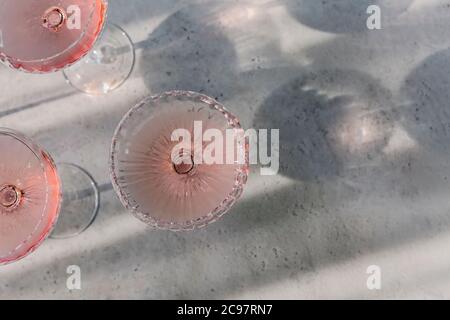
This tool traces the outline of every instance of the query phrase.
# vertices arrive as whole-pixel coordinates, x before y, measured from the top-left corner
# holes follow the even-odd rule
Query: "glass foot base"
[[[93,179],[84,169],[72,164],[63,163],[57,165],[58,172],[62,183],[62,189],[63,193],[60,214],[56,225],[49,238],[57,239],[61,239],[73,237],[78,235],[87,229],[94,221],[97,215],[99,207],[99,194],[97,186]]]
[[[94,95],[99,95],[106,94],[122,85],[129,77],[133,69],[135,61],[135,53],[132,41],[125,31],[117,25],[107,23],[101,37],[97,42],[91,52],[84,58],[77,63],[65,69],[63,72],[67,82],[77,89],[87,94]]]

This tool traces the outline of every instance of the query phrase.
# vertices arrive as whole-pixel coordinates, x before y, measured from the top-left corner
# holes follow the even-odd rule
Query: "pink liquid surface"
[[[107,4],[105,0],[1,0],[0,5],[0,59],[14,68],[30,72],[49,72],[58,70],[77,61],[85,55],[93,46],[102,29],[106,15]],[[48,10],[53,7],[59,8],[69,17],[68,8],[75,5],[80,9],[80,28],[67,28],[67,18],[57,31],[48,29],[43,22],[43,18]]]
[[[225,130],[230,127],[231,120],[226,118],[225,114],[201,102],[180,101],[170,99],[155,107],[154,112],[149,111],[150,108],[145,106],[132,112],[119,128],[113,145],[113,175],[121,194],[122,199],[126,206],[134,211],[142,221],[164,228],[182,229],[209,223],[229,209],[242,192],[242,187],[246,180],[247,170],[246,164],[199,164],[195,163],[191,171],[189,166],[175,167],[171,157],[172,151],[178,142],[170,141],[173,131],[180,128],[187,129],[194,140],[194,121],[202,121],[203,132],[210,128],[219,129],[225,136]],[[190,154],[201,151],[191,149]]]
[[[15,206],[7,207],[0,204],[0,264],[16,261],[34,250],[44,240],[51,230],[57,219],[60,201],[60,185],[54,164],[48,156],[37,148],[26,143],[13,136],[6,134],[0,130],[0,149],[2,153],[0,160],[0,190],[5,186],[13,186],[21,193],[20,200]],[[0,203],[5,200],[0,191]]]

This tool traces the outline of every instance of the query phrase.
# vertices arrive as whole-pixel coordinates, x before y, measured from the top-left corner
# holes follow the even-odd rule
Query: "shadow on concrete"
[[[368,31],[367,24],[368,17],[367,10],[370,5],[378,5],[381,10],[382,23],[391,19],[407,10],[413,0],[399,0],[395,1],[387,0],[360,0],[356,1],[352,0],[327,0],[323,1],[311,0],[284,0],[289,13],[301,23],[317,30],[333,33],[347,33],[364,32]]]
[[[27,272],[23,272],[1,281],[5,284],[2,294],[12,296],[31,289],[46,296],[65,294],[66,266],[76,263],[82,267],[84,280],[83,297],[98,297],[94,291],[100,287],[105,297],[178,298],[217,298],[321,270],[325,267],[367,254],[424,239],[449,230],[450,218],[446,210],[449,184],[441,179],[446,169],[441,167],[430,173],[413,153],[389,159],[382,152],[391,136],[393,126],[401,120],[422,145],[433,145],[431,156],[439,156],[438,143],[419,127],[411,109],[394,108],[391,99],[392,93],[371,77],[355,70],[340,70],[331,65],[322,65],[322,69],[299,70],[299,74],[268,92],[254,119],[255,126],[281,129],[281,174],[293,179],[293,185],[268,191],[251,198],[244,198],[220,221],[204,230],[191,233],[171,233],[151,230],[131,234],[119,241],[98,246],[87,252],[73,253]],[[177,11],[150,35],[141,65],[145,82],[153,92],[176,88],[196,90],[214,96],[232,97],[237,83],[259,78],[263,72],[239,74],[233,45],[217,26],[210,26],[198,6]],[[109,146],[113,131],[121,117],[133,103],[112,105],[109,109],[65,125],[58,124],[38,134],[39,140],[68,157],[74,153],[88,154],[95,167],[104,167],[106,177]],[[445,67],[447,52],[430,58],[409,77],[406,91],[415,105],[426,106],[438,91],[436,110],[423,110],[425,122],[445,124],[447,113],[443,108],[448,82],[438,83],[448,77]],[[99,181],[104,192],[103,220],[124,213],[120,203],[106,181]],[[439,128],[437,140],[447,138],[447,128]],[[262,85],[252,87],[251,97],[267,88]],[[44,287],[28,288],[37,279],[43,279]],[[81,130],[88,139],[79,139],[77,133]],[[338,29],[336,19],[327,29]],[[202,60],[195,58],[197,50],[202,50]],[[263,71],[268,78],[277,72]],[[435,71],[442,77],[434,78]]]
[[[446,49],[438,52],[428,57],[413,70],[407,77],[402,88],[402,92],[406,99],[407,103],[402,107],[403,111],[402,123],[408,131],[410,135],[416,139],[422,147],[433,153],[444,153],[447,157],[450,153],[450,109],[449,105],[450,97],[450,49]]]
[[[292,178],[302,180],[329,179],[343,174],[343,170],[351,166],[363,166],[368,162],[379,158],[391,135],[394,121],[393,107],[390,92],[369,76],[353,70],[333,70],[306,71],[299,77],[279,87],[263,102],[254,119],[254,127],[259,128],[280,129],[280,173]]]
[[[197,91],[219,99],[233,94],[233,87],[238,75],[237,58],[233,45],[215,22],[215,12],[220,11],[220,7],[208,5],[191,5],[173,14],[160,24],[150,35],[147,41],[138,45],[143,49],[139,70],[148,88],[153,92],[162,92],[176,89]]]
[[[69,92],[65,92],[58,94],[54,95],[22,105],[21,106],[13,107],[9,109],[4,111],[0,111],[0,118],[7,116],[24,111],[41,106],[47,103],[49,103],[55,101],[64,99],[79,93],[78,91],[67,91]]]

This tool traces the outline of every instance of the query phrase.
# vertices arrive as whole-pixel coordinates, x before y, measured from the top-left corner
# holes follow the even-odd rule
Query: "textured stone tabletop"
[[[0,127],[14,128],[32,137],[52,154],[57,162],[72,162],[86,168],[101,186],[101,208],[96,222],[83,235],[67,240],[48,240],[34,253],[22,261],[0,268],[0,299],[179,298],[450,298],[450,36],[450,1],[436,0],[328,0],[243,0],[237,1],[111,0],[109,19],[127,30],[136,45],[137,61],[133,74],[124,86],[107,96],[92,97],[73,91],[60,73],[48,75],[29,75],[0,67]],[[242,199],[223,219],[203,230],[187,233],[152,231],[124,210],[111,188],[108,172],[109,148],[114,129],[125,112],[145,96],[172,89],[185,89],[202,92],[216,98],[239,116],[245,128],[280,128],[280,173],[276,176],[260,176],[258,168],[254,168]],[[379,4],[382,14],[382,30],[368,30],[366,9],[371,4]],[[82,289],[70,291],[66,288],[67,268],[70,264],[81,267]],[[366,269],[372,265],[380,266],[382,290],[368,290]]]

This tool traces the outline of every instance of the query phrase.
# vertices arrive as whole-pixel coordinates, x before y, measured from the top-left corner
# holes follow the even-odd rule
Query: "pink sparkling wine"
[[[19,134],[6,129],[0,129],[0,147],[2,151],[0,159],[0,265],[18,260],[36,249],[48,235],[52,229],[57,219],[61,196],[59,180],[54,163],[49,156],[26,138]]]
[[[105,21],[107,5],[106,0],[0,0],[0,60],[14,68],[29,72],[43,73],[59,70],[77,61],[87,54],[93,46],[101,31]]]
[[[241,151],[245,155],[242,163],[237,160],[233,163],[225,162],[212,164],[196,163],[196,153],[202,152],[202,148],[195,149],[195,142],[181,149],[180,156],[188,161],[173,161],[172,153],[178,142],[171,139],[174,130],[182,128],[189,132],[194,141],[194,123],[202,122],[202,134],[209,129],[218,129],[225,138],[227,129],[241,129],[239,121],[220,104],[208,97],[190,92],[177,91],[164,94],[158,97],[150,98],[135,107],[126,115],[117,129],[112,146],[112,176],[113,184],[123,204],[135,214],[139,219],[156,228],[177,230],[190,229],[202,227],[216,220],[230,209],[241,194],[248,175],[247,145],[232,144],[236,155]],[[235,150],[242,147],[246,150]],[[202,142],[203,147],[208,144]]]

